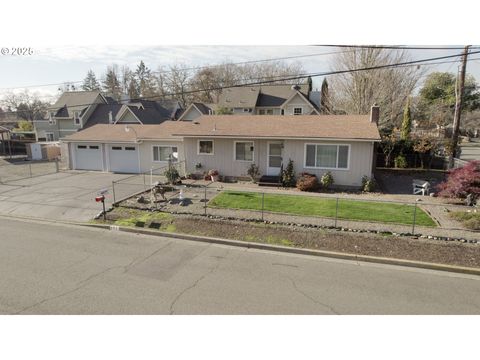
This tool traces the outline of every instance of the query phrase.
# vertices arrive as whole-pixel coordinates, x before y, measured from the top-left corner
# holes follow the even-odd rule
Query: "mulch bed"
[[[211,219],[185,215],[176,215],[166,222],[175,226],[175,232],[188,234],[276,244],[338,252],[412,260],[470,267],[480,267],[480,245],[474,244],[440,241],[427,239],[391,236],[384,236],[376,234],[354,233],[349,233],[323,229],[307,229],[294,226],[289,226],[248,223],[238,221]],[[111,220],[115,220],[115,214],[110,214]]]

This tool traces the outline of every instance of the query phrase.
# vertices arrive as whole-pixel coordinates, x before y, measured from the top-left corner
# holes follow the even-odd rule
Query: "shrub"
[[[318,179],[316,175],[307,173],[302,173],[296,183],[296,188],[302,191],[314,191],[318,189],[319,185]]]
[[[408,164],[407,165],[407,161],[404,155],[402,154],[401,154],[397,156],[394,161],[395,168],[407,168]]]
[[[451,170],[447,176],[447,180],[437,185],[438,195],[445,197],[464,199],[471,193],[476,198],[480,197],[480,161],[471,161],[464,166],[464,167]]]
[[[180,176],[178,171],[175,167],[171,166],[169,166],[169,167],[164,173],[164,175],[167,179],[170,184],[175,184],[180,180]]]
[[[374,179],[369,177],[366,175],[365,174],[362,178],[362,191],[367,192],[371,192],[375,190],[376,184],[375,180]]]
[[[480,230],[480,213],[458,211],[450,213],[450,217],[451,217],[456,220],[461,222],[466,228],[474,230]]]
[[[254,163],[252,163],[249,167],[247,171],[247,173],[250,177],[253,182],[255,182],[257,177],[260,176],[259,166]]]
[[[324,189],[328,189],[329,188],[334,184],[334,180],[332,175],[330,171],[328,171],[321,177],[320,182],[321,184]]]
[[[295,174],[293,164],[293,160],[290,159],[288,163],[286,168],[281,172],[281,180],[282,186],[287,187],[294,187],[296,184]]]
[[[219,171],[216,169],[210,169],[208,172],[208,176],[217,176],[219,175]]]

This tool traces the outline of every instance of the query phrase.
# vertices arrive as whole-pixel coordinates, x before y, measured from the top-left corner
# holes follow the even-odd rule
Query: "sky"
[[[99,79],[105,71],[107,66],[112,64],[127,65],[133,69],[142,59],[150,69],[155,70],[160,66],[167,66],[177,64],[188,67],[216,64],[227,62],[238,62],[304,55],[314,55],[306,57],[288,60],[285,62],[300,62],[307,72],[321,72],[330,70],[332,57],[330,53],[343,50],[336,48],[317,46],[196,46],[148,46],[142,45],[120,46],[61,46],[33,48],[33,55],[17,56],[0,56],[0,98],[4,92],[9,90],[20,91],[26,86],[30,92],[39,94],[44,101],[53,100],[58,94],[58,85],[65,82],[80,81],[84,78],[88,70],[93,70]],[[462,50],[409,50],[412,59],[420,59],[457,54]],[[480,81],[480,54],[473,54],[468,64],[467,72],[473,75],[476,79]],[[444,71],[457,72],[458,62],[427,67],[428,71]],[[313,86],[319,88],[323,78],[314,78]],[[37,86],[44,84],[56,84],[49,86]]]

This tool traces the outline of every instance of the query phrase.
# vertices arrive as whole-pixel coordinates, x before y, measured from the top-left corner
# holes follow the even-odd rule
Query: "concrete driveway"
[[[13,181],[0,184],[0,214],[5,214],[18,216],[75,221],[87,221],[91,219],[101,211],[101,203],[95,203],[95,197],[99,190],[108,188],[109,192],[106,197],[107,208],[113,202],[112,187],[112,181],[123,179],[132,175],[81,171],[67,171]],[[116,188],[117,198],[125,196],[143,188],[143,180],[140,185],[138,181],[134,183]]]

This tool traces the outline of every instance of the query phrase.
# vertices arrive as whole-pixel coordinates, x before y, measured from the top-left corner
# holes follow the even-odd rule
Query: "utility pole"
[[[466,69],[468,53],[470,45],[465,46],[465,47],[462,59],[461,71],[460,72],[458,86],[455,87],[456,99],[454,116],[452,138],[452,146],[451,153],[449,156],[449,160],[448,167],[453,169],[454,163],[454,159],[457,155],[458,140],[459,134],[460,125],[461,113],[463,102]]]

